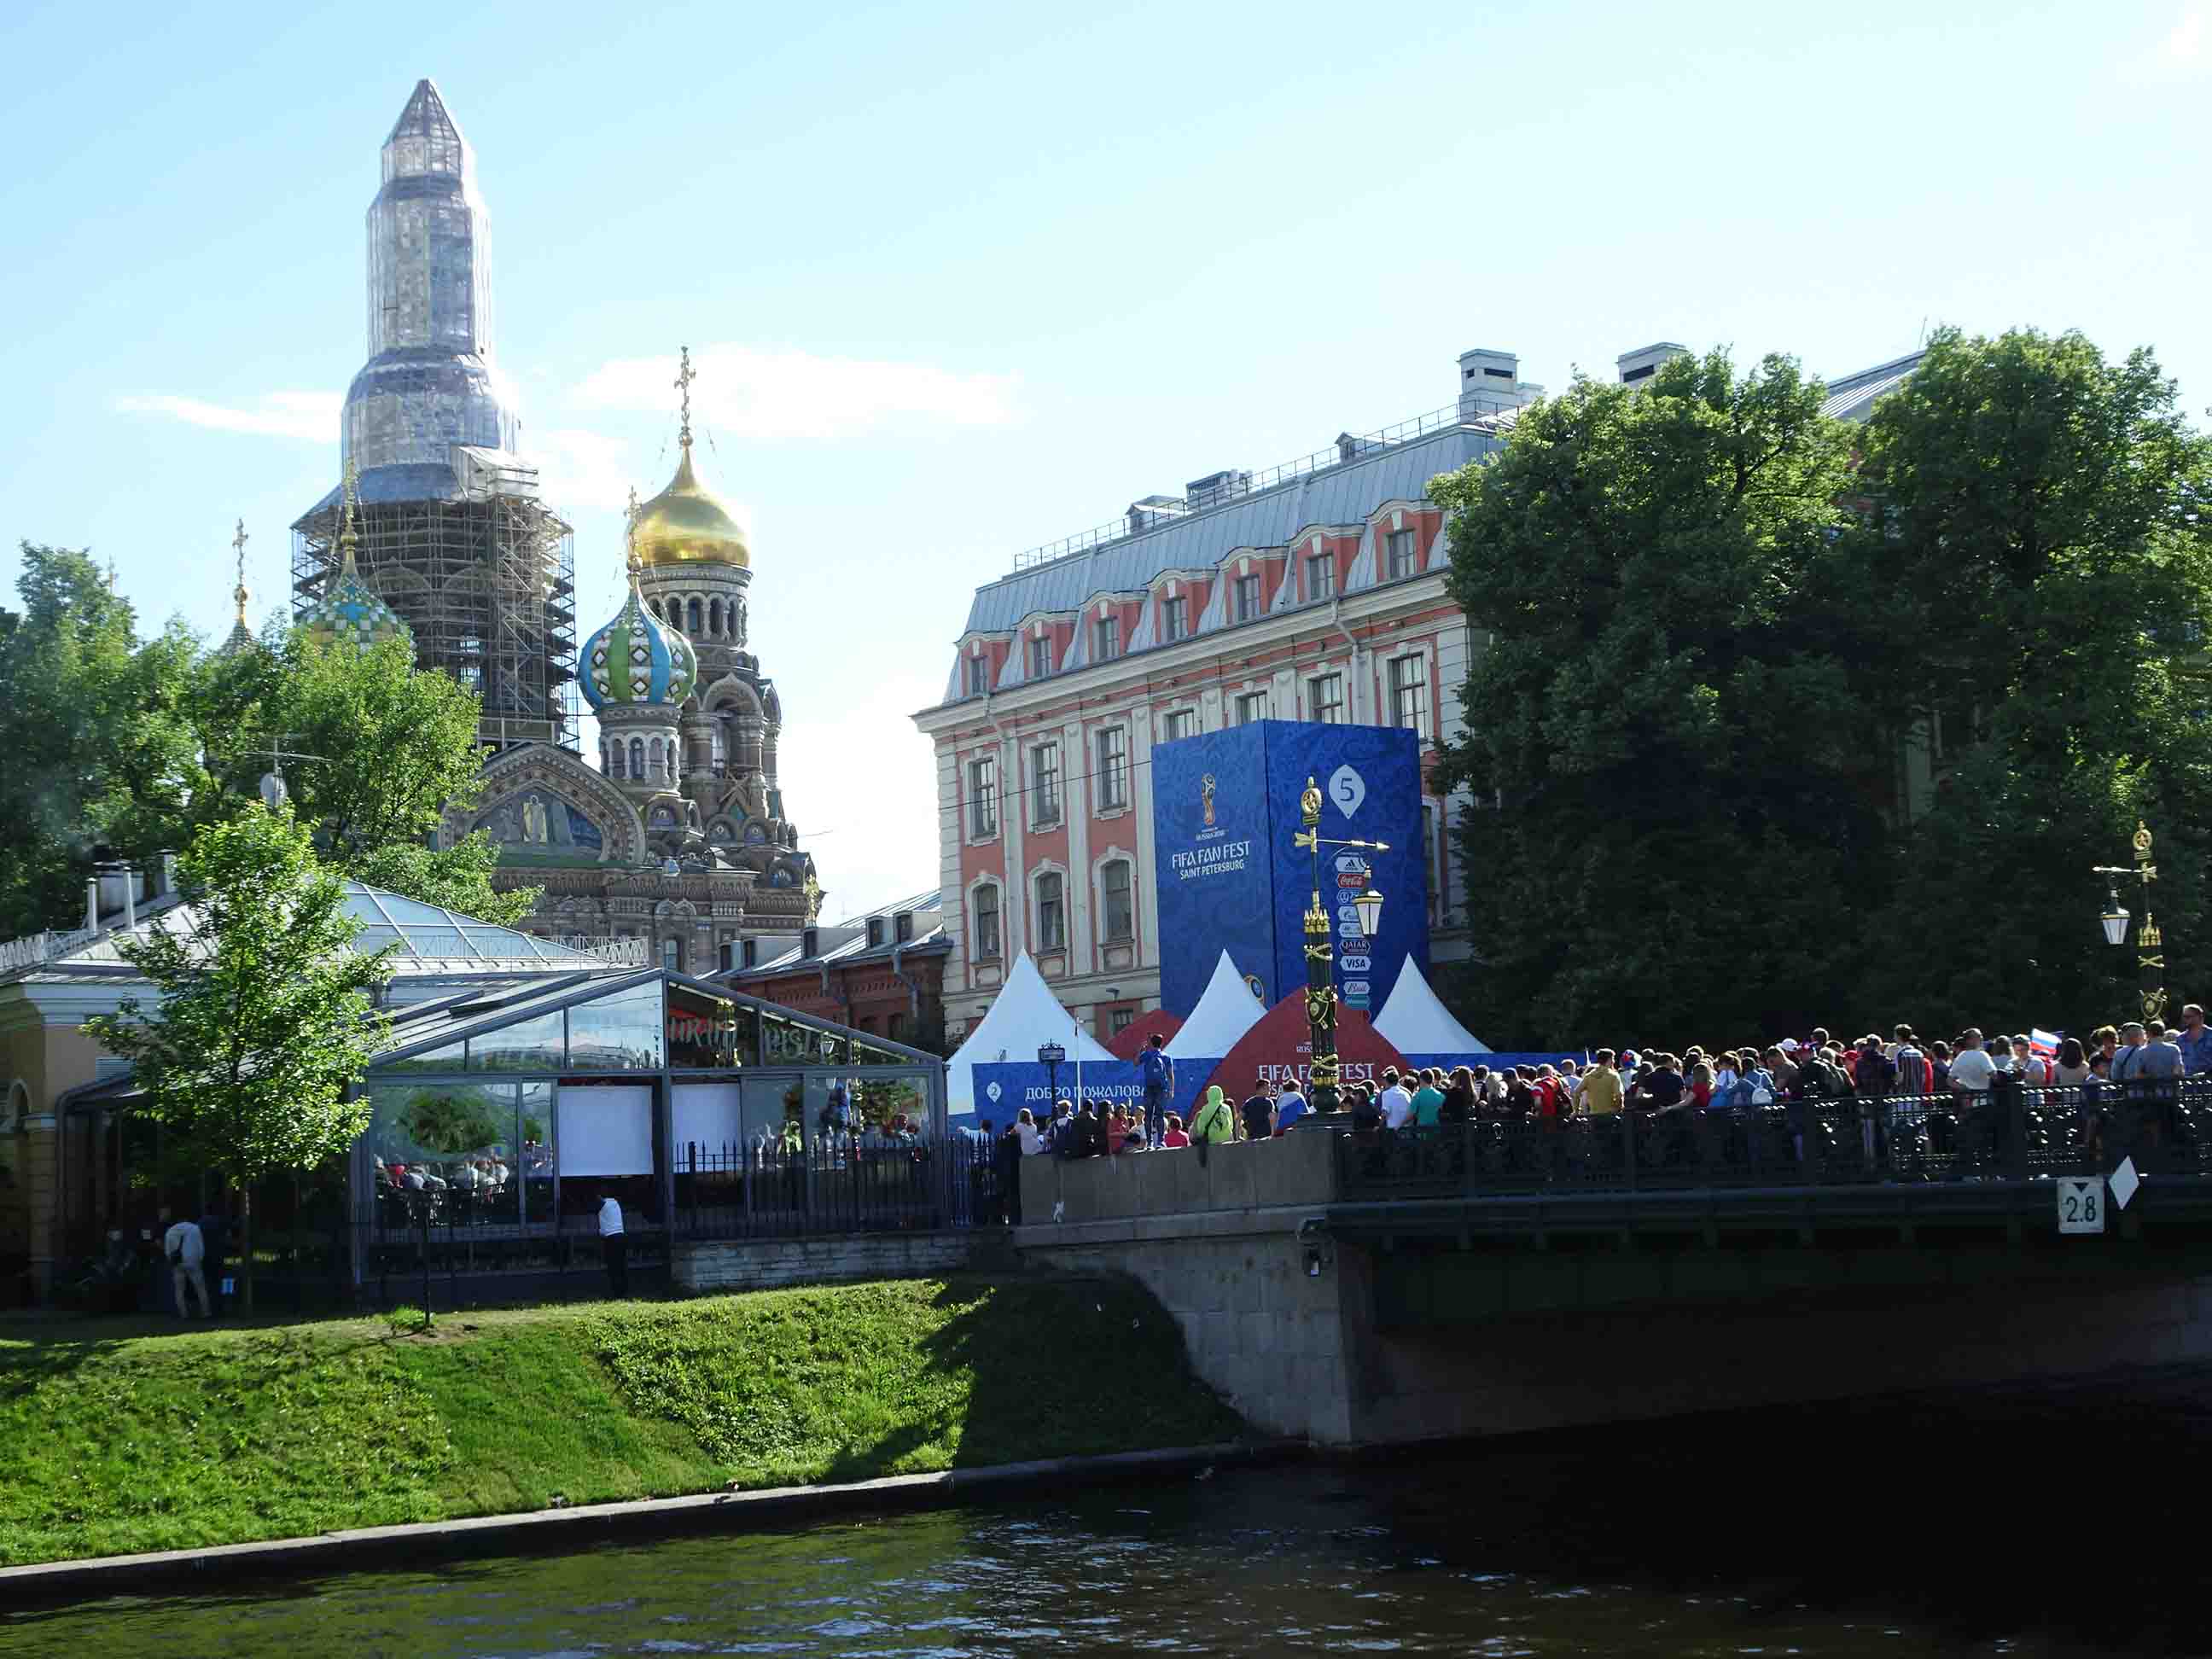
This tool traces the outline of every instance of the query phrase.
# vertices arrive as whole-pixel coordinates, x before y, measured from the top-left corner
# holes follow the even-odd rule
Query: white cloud
[[[2212,62],[2212,0],[2188,0],[2180,9],[2171,28],[2151,50],[2135,60],[2132,66],[2137,77],[2160,82],[2197,78]]]
[[[695,418],[727,435],[750,439],[827,439],[850,435],[893,421],[918,419],[968,426],[996,426],[1018,419],[1016,376],[956,374],[932,364],[816,356],[796,349],[760,348],[726,343],[706,346],[692,353],[697,380],[691,391]],[[611,360],[590,374],[574,393],[574,401],[585,407],[666,412],[675,406],[676,356]]]
[[[627,462],[627,447],[621,441],[580,428],[525,429],[522,448],[540,467],[540,484],[546,500],[557,508],[576,507],[620,510],[626,505],[629,489],[638,481]]]
[[[2160,56],[2171,64],[2194,64],[2204,58],[2209,36],[2212,36],[2212,6],[2204,0],[2197,0],[2185,8],[2172,30],[2160,45]]]
[[[115,405],[121,412],[156,415],[211,429],[327,443],[338,438],[343,395],[336,392],[275,392],[261,395],[250,407],[232,407],[200,399],[165,394],[131,394],[118,397]]]
[[[781,747],[780,782],[799,830],[801,848],[813,854],[826,890],[825,919],[835,920],[896,901],[933,884],[939,875],[934,750],[912,725],[912,712],[942,698],[942,677],[874,670],[837,688],[796,686],[780,675],[789,720]]]

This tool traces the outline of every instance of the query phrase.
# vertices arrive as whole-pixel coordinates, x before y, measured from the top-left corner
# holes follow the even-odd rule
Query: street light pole
[[[1311,775],[1301,796],[1301,830],[1293,837],[1293,848],[1309,849],[1311,856],[1311,902],[1304,920],[1310,1060],[1310,1101],[1316,1115],[1339,1111],[1340,1068],[1335,1041],[1337,997],[1334,985],[1334,954],[1329,914],[1322,899],[1321,848],[1325,846],[1388,852],[1389,843],[1353,839],[1336,841],[1318,836],[1323,795]],[[1382,896],[1370,884],[1354,902],[1364,935],[1372,937],[1378,928]]]
[[[2136,939],[2141,983],[2140,999],[2145,1021],[2161,1018],[2168,1003],[2162,981],[2165,967],[2162,933],[2154,921],[2150,902],[2150,885],[2157,878],[2156,866],[2152,862],[2154,837],[2141,819],[2130,842],[2136,863],[2129,866],[2093,866],[2092,872],[2111,877],[2108,908],[2101,921],[2108,944],[2124,945],[2129,915],[2118,902],[2117,878],[2133,875],[2141,882],[2142,913]]]

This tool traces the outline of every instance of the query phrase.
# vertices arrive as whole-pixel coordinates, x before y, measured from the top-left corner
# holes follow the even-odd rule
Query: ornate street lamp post
[[[1339,1066],[1335,1044],[1336,1008],[1330,917],[1322,901],[1321,849],[1323,846],[1388,852],[1389,843],[1354,839],[1324,839],[1318,835],[1323,798],[1316,781],[1310,776],[1301,797],[1302,829],[1293,838],[1294,848],[1310,850],[1313,896],[1304,920],[1305,952],[1309,978],[1306,992],[1311,1055],[1310,1100],[1316,1115],[1339,1111]],[[1371,939],[1377,933],[1383,897],[1370,884],[1353,902],[1363,935]]]
[[[2100,921],[2107,943],[2115,946],[2124,945],[2130,914],[2120,903],[2117,890],[2117,878],[2134,875],[2142,884],[2142,915],[2136,936],[2142,1013],[2146,1021],[2161,1018],[2168,1002],[2162,981],[2165,965],[2161,933],[2154,922],[2149,901],[2150,885],[2158,877],[2153,857],[2153,836],[2141,820],[2131,841],[2135,863],[2130,866],[2094,866],[2092,872],[2108,876],[2108,906]]]
[[[1046,1115],[1048,1118],[1058,1100],[1056,1079],[1058,1066],[1066,1060],[1066,1050],[1060,1044],[1049,1042],[1040,1046],[1037,1051],[1037,1060],[1048,1070],[1048,1092],[1052,1098],[1048,1103]]]

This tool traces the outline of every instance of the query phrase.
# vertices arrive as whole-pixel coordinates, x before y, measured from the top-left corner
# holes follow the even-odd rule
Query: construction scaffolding
[[[480,739],[495,749],[532,740],[576,748],[574,579],[573,529],[538,500],[537,470],[502,452],[456,447],[453,453],[457,493],[414,500],[365,500],[358,511],[356,561],[359,575],[410,625],[419,667],[443,669],[483,699]],[[291,586],[295,617],[323,596],[342,562],[337,542],[343,513],[334,493],[294,524]]]

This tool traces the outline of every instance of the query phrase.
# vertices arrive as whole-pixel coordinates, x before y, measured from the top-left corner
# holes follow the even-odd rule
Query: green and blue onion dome
[[[629,594],[620,613],[586,641],[582,652],[580,690],[594,712],[612,705],[680,705],[692,691],[697,679],[697,660],[693,646],[677,628],[656,617],[643,601],[639,585],[640,566],[634,555],[629,563]]]
[[[388,638],[400,638],[413,647],[411,630],[403,618],[362,580],[357,569],[356,518],[357,469],[349,461],[344,482],[344,514],[340,542],[342,558],[340,572],[324,593],[300,618],[298,626],[324,648],[343,647],[363,654]],[[240,592],[241,626],[243,616],[243,587]]]

